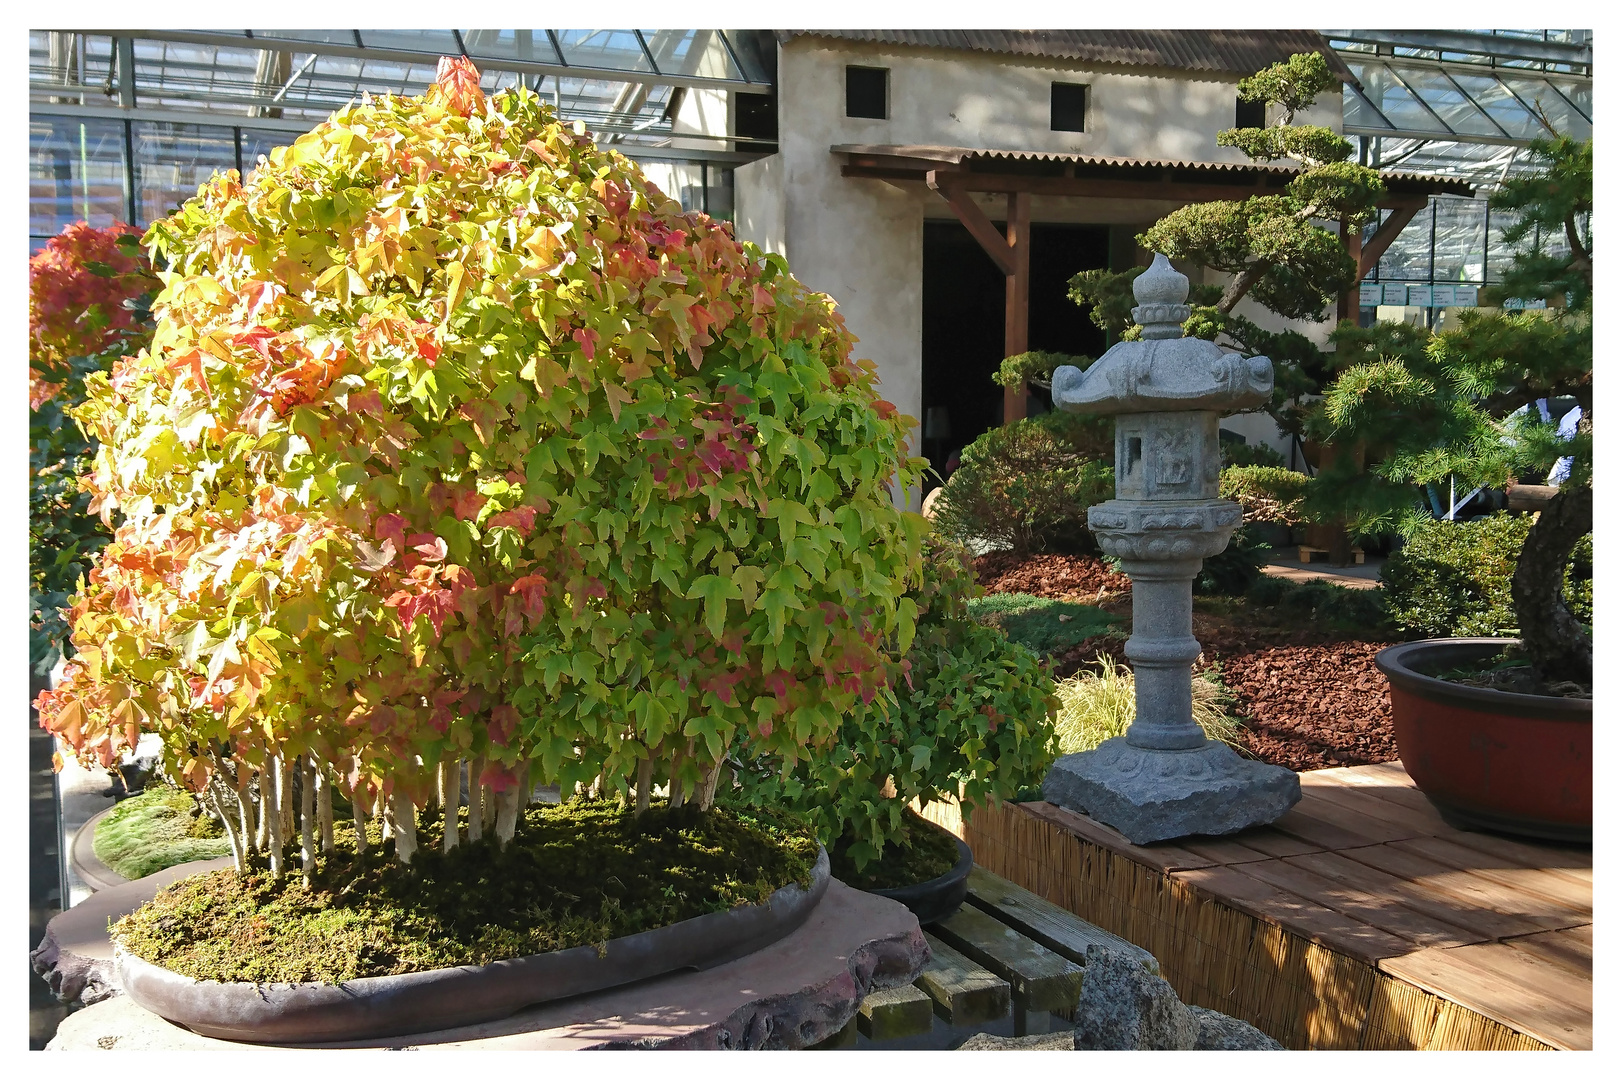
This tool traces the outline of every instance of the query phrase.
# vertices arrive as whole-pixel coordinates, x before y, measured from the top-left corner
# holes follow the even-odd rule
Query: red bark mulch
[[[1299,771],[1396,761],[1387,682],[1374,666],[1373,657],[1389,640],[1360,640],[1356,636],[1282,621],[1272,609],[1245,607],[1232,616],[1196,611],[1194,633],[1205,651],[1198,668],[1219,662],[1222,681],[1236,700],[1234,712],[1246,725],[1241,741],[1255,758]],[[1018,561],[1001,552],[975,560],[979,579],[989,592],[1023,592],[1059,599],[1093,601],[1102,585],[1106,594],[1101,606],[1130,620],[1129,582],[1095,557],[1041,555]],[[1055,678],[1067,678],[1106,654],[1125,667],[1124,633],[1093,637],[1052,658]]]

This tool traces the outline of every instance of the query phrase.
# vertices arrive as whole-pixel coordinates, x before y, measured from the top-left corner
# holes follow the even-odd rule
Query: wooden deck
[[[1085,844],[1106,850],[1193,892],[1321,947],[1424,993],[1398,1003],[1382,979],[1350,979],[1344,992],[1330,993],[1322,970],[1311,976],[1321,1017],[1307,1019],[1297,1043],[1340,1046],[1515,1045],[1502,1031],[1483,1042],[1437,1032],[1438,1009],[1432,1004],[1430,1026],[1394,1014],[1422,1012],[1425,994],[1452,1004],[1539,1043],[1561,1049],[1592,1049],[1592,856],[1588,850],[1518,841],[1454,829],[1442,821],[1399,763],[1302,773],[1303,801],[1275,824],[1226,837],[1136,846],[1114,830],[1079,814],[1039,801],[973,815],[966,832],[979,862],[1052,900],[1063,883],[1039,879],[1053,852],[997,850],[1048,845],[1049,839],[1020,831],[1017,818],[1032,817]],[[1086,906],[1145,906],[1142,879],[1129,889],[1099,885],[1092,901],[1071,889],[1070,908],[1151,951],[1169,968],[1178,965],[1141,937],[1180,942],[1195,931],[1148,926],[1140,912],[1117,911],[1114,923]],[[1207,945],[1204,960],[1189,960],[1183,977],[1208,996],[1239,993],[1214,973],[1210,944],[1194,935],[1191,956]],[[1163,902],[1150,921],[1175,921],[1169,910]],[[1101,893],[1111,888],[1131,900],[1111,901]],[[1127,932],[1135,918],[1143,933]],[[1453,1018],[1451,1028],[1475,1022]],[[1302,967],[1324,966],[1308,957]],[[1107,878],[1107,871],[1078,870]]]

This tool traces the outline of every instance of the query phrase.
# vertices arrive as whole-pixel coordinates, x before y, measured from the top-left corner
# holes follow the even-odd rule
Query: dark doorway
[[[991,378],[1004,356],[1005,278],[965,228],[957,221],[924,222],[922,370],[924,421],[922,453],[940,473],[951,455],[1001,421],[1003,394]],[[1029,349],[1096,357],[1104,349],[1104,335],[1067,296],[1068,279],[1079,271],[1108,265],[1108,226],[1096,225],[1037,224],[1032,227]]]

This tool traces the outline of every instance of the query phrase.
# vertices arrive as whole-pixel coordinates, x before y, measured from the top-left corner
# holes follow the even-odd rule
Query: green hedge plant
[[[1510,586],[1520,553],[1533,524],[1530,516],[1502,512],[1465,522],[1428,521],[1412,529],[1401,549],[1389,557],[1382,569],[1381,576],[1393,621],[1403,630],[1421,637],[1516,636],[1519,630]],[[1564,600],[1578,620],[1593,624],[1592,535],[1579,542],[1566,577]]]
[[[148,730],[162,735],[167,772],[220,808],[239,860],[262,846],[278,874],[295,819],[307,877],[337,789],[363,817],[384,817],[401,862],[414,853],[417,810],[454,795],[464,762],[473,778],[466,838],[508,840],[532,783],[617,793],[645,807],[655,786],[708,806],[730,745],[798,764],[827,755],[848,719],[905,681],[902,658],[913,643],[924,519],[894,508],[891,484],[912,485],[923,463],[904,452],[911,421],[878,396],[874,364],[851,358],[852,339],[827,297],[805,290],[779,259],[737,242],[726,224],[681,209],[624,156],[597,145],[523,86],[486,98],[466,58],[446,60],[426,96],[361,101],[269,156],[246,185],[227,172],[146,233],[145,244],[166,264],[152,347],[89,380],[82,420],[102,442],[89,482],[98,499],[126,516],[73,603],[75,657],[62,687],[38,701],[42,722],[81,755],[106,761]]]
[[[1111,418],[1056,412],[991,428],[962,451],[961,463],[948,480],[936,505],[936,527],[943,535],[961,543],[982,542],[1023,555],[1046,550],[1078,552],[1096,550],[1085,522],[1088,507],[1111,498],[1114,488],[1113,457],[1113,424]]]

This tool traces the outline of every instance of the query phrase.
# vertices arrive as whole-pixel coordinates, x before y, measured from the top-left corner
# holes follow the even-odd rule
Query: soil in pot
[[[960,859],[957,838],[908,808],[904,813],[902,834],[897,843],[887,844],[882,857],[858,869],[849,854],[851,842],[847,837],[838,841],[829,849],[830,869],[834,877],[850,886],[866,891],[899,889],[933,880],[951,871]]]
[[[1460,685],[1523,694],[1572,698],[1592,698],[1592,685],[1569,681],[1546,684],[1537,679],[1533,672],[1530,660],[1518,642],[1510,642],[1502,651],[1450,669],[1430,673],[1436,678]]]
[[[639,817],[616,801],[576,800],[561,806],[529,807],[505,851],[490,843],[464,844],[446,854],[438,850],[441,827],[428,811],[419,819],[419,849],[409,868],[398,863],[375,824],[369,826],[367,852],[356,855],[352,823],[335,822],[335,852],[318,858],[313,888],[306,888],[296,868],[276,881],[263,857],[251,858],[248,872],[220,871],[179,881],[112,927],[115,938],[134,955],[183,976],[225,982],[335,982],[502,960],[591,945],[765,899],[785,884],[809,885],[818,850],[815,836],[800,823],[755,811],[652,808]]]
[[[218,820],[200,810],[191,796],[166,784],[153,783],[142,792],[119,803],[96,824],[93,846],[95,857],[120,876],[134,880],[183,863],[229,855],[230,845]]]

